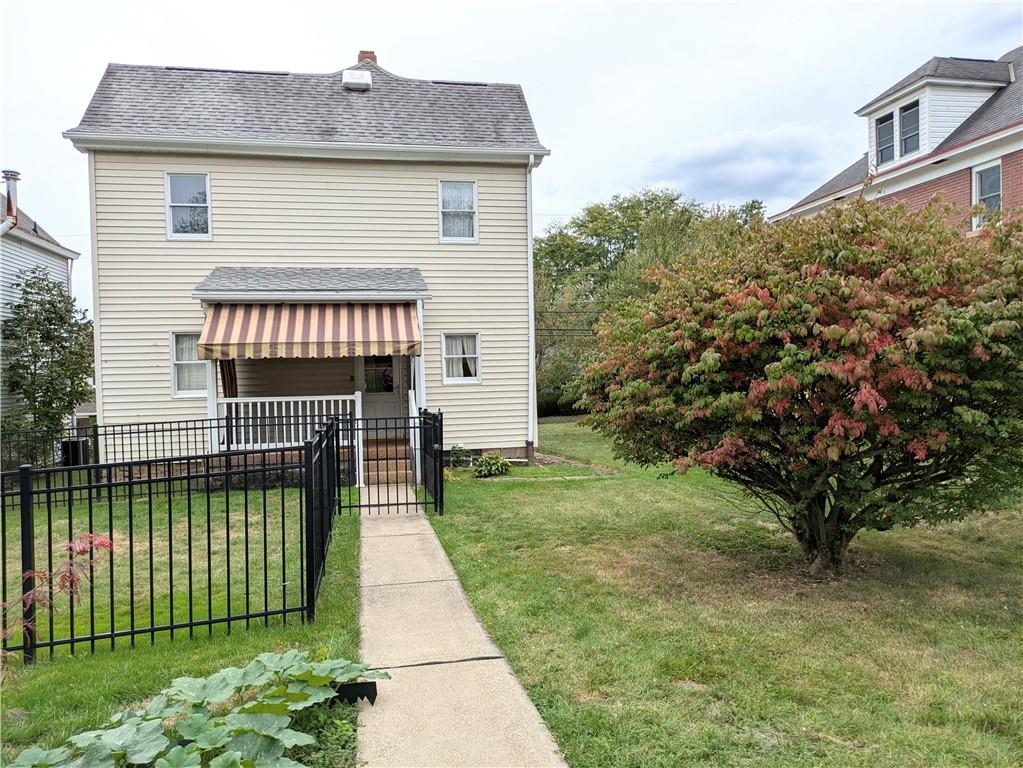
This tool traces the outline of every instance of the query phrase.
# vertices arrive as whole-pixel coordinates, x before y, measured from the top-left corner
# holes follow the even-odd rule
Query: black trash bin
[[[88,463],[89,449],[89,442],[88,438],[72,438],[61,440],[61,452],[62,466],[67,467],[81,466]]]

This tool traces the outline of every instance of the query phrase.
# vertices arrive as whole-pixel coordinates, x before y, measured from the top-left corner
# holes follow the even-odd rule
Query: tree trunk
[[[816,573],[821,572],[836,573],[840,571],[848,547],[856,532],[847,526],[848,518],[841,509],[832,509],[829,514],[825,514],[824,499],[814,501],[795,511],[791,521],[793,532],[801,547],[808,566],[811,572]]]

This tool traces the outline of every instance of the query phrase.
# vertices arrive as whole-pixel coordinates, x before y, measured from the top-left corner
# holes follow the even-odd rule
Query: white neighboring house
[[[351,68],[323,75],[110,64],[79,125],[63,134],[89,157],[95,298],[97,417],[102,424],[201,418],[208,416],[354,412],[356,403],[365,417],[400,416],[424,407],[443,410],[445,444],[524,457],[536,442],[533,354],[531,172],[549,152],[538,139],[521,87],[516,85],[403,78],[380,68],[372,51],[363,51]]]
[[[63,246],[33,219],[18,207],[17,186],[19,175],[16,171],[5,170],[2,175],[6,183],[6,194],[0,194],[0,204],[5,212],[0,237],[0,321],[5,320],[12,314],[8,304],[20,302],[21,294],[15,287],[21,271],[37,267],[43,267],[51,279],[62,284],[70,293],[71,265],[79,257],[78,253]],[[4,412],[17,401],[9,391],[6,382],[6,365],[0,360],[0,411]]]

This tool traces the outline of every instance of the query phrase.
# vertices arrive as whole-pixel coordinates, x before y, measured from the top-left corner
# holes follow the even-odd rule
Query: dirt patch
[[[599,475],[606,476],[613,476],[619,474],[608,468],[589,464],[579,461],[559,456],[548,454],[543,454],[539,452],[535,454],[535,464],[542,467],[557,466],[574,466],[588,469]]]

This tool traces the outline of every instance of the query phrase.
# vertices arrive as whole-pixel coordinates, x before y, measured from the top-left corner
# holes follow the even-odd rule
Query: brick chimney
[[[374,51],[370,50],[361,50],[358,55],[357,64],[367,60],[375,64],[377,63],[377,57]]]

